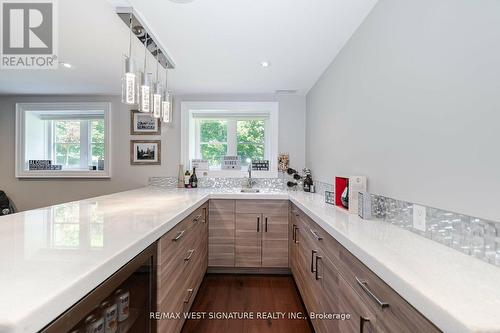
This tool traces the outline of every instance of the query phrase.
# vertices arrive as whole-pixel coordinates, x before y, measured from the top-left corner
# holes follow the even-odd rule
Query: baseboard
[[[250,268],[244,267],[208,267],[207,273],[224,274],[261,274],[284,275],[291,275],[291,270],[287,267],[278,268],[264,267],[254,267],[256,268],[248,267]]]

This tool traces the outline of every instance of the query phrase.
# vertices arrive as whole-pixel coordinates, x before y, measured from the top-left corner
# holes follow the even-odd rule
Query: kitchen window
[[[97,178],[110,176],[109,142],[110,132],[109,128],[110,112],[110,103],[30,103],[28,104],[17,104],[16,135],[16,176],[21,178],[28,177],[48,178],[55,177],[60,178],[73,177],[84,178],[88,177]]]
[[[278,103],[259,103],[183,102],[182,107],[183,118],[182,123],[182,158],[185,165],[190,166],[191,159],[201,159],[209,161],[209,170],[206,175],[237,177],[244,176],[248,167],[247,159],[258,160],[270,160],[270,170],[257,172],[254,176],[271,177],[276,175],[277,144],[278,132],[277,124],[278,114]],[[231,156],[238,156],[240,163],[240,170],[221,170],[221,160],[224,155]]]
[[[62,165],[66,170],[73,169],[84,169],[89,166],[98,165],[100,160],[104,161],[104,119],[97,119],[83,120],[51,120],[46,123],[51,128],[50,132],[54,134],[47,138],[47,144],[51,149],[51,159],[58,165]]]

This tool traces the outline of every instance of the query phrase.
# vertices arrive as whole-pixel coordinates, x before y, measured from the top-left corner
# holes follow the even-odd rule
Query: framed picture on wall
[[[130,161],[131,165],[161,165],[161,140],[131,140],[130,145]]]
[[[161,135],[161,124],[159,118],[155,118],[149,113],[143,113],[136,110],[131,110],[131,124],[130,135]]]

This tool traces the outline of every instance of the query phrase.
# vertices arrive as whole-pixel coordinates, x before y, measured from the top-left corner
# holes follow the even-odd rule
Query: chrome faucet
[[[247,186],[248,188],[252,188],[255,183],[255,182],[252,178],[252,160],[249,158],[248,157],[246,161],[248,164],[248,175]]]

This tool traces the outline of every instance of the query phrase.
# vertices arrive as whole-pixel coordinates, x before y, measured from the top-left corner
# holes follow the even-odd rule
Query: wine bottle
[[[184,175],[184,186],[185,188],[189,188],[190,186],[190,174],[189,170],[186,170],[185,174]]]
[[[310,174],[307,174],[305,178],[303,184],[303,188],[304,192],[310,192],[311,190],[311,185],[313,185],[313,181]]]
[[[189,182],[191,186],[191,188],[197,188],[198,181],[196,173],[196,168],[193,168],[193,172],[190,178]]]

